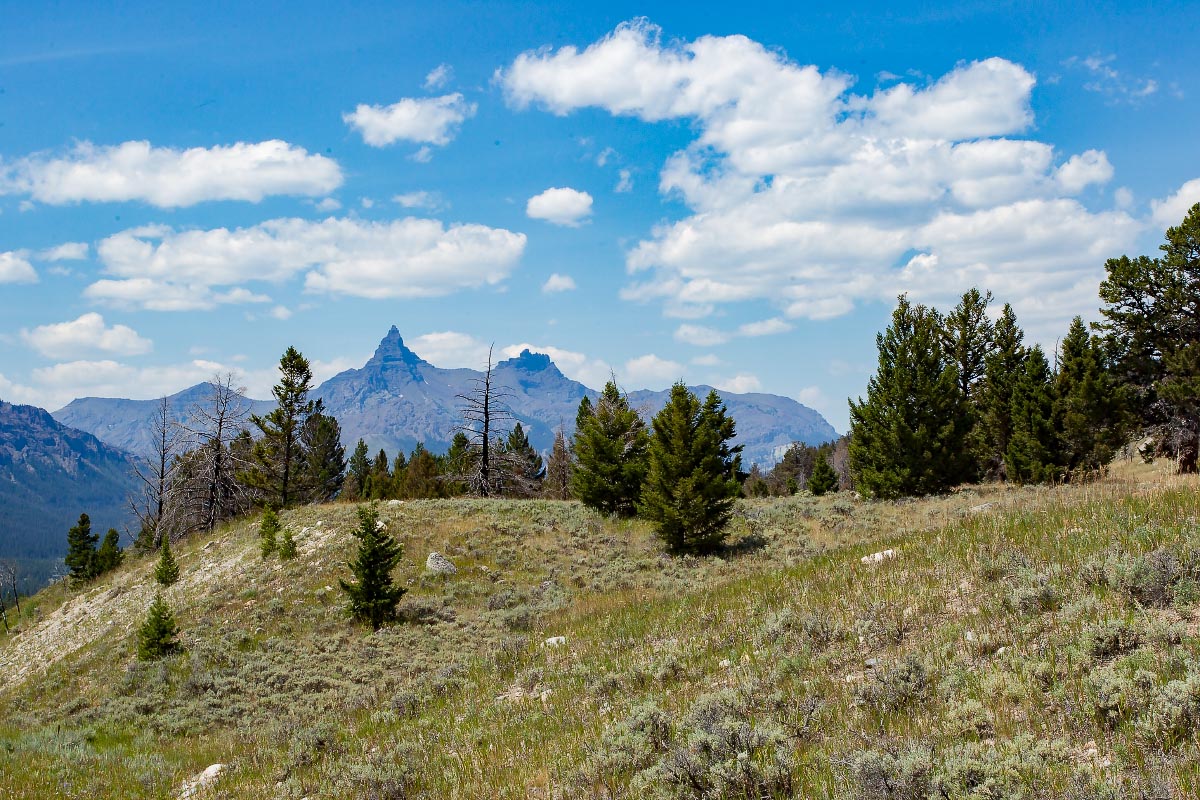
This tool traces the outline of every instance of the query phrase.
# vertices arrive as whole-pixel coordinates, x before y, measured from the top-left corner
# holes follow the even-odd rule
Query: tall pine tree
[[[703,404],[684,384],[678,382],[672,389],[667,404],[652,421],[653,434],[648,449],[648,470],[639,509],[642,515],[654,523],[657,534],[672,553],[701,553],[713,551],[722,544],[735,499],[740,495],[740,446],[730,446],[735,433],[734,424],[715,392],[710,392]]]
[[[348,474],[347,478],[353,488],[353,492],[347,492],[348,496],[347,499],[354,500],[365,496],[371,465],[368,447],[364,440],[360,438],[348,463]]]
[[[887,330],[876,337],[879,354],[877,374],[869,381],[867,399],[850,403],[851,431],[849,459],[856,486],[867,494],[884,499],[942,492],[971,477],[974,463],[965,445],[971,422],[970,415],[966,413],[956,364],[944,351],[940,321],[935,312],[921,305],[914,306],[902,295]]]
[[[376,506],[372,504],[358,507],[359,526],[351,533],[360,541],[355,558],[349,565],[354,581],[339,580],[340,586],[350,598],[350,610],[354,619],[370,625],[377,631],[384,623],[394,619],[396,606],[407,590],[394,584],[391,574],[402,557],[401,547],[380,525]]]
[[[982,428],[984,446],[981,464],[984,474],[997,479],[1005,475],[1004,465],[1013,430],[1012,411],[1013,390],[1025,367],[1027,352],[1023,344],[1024,335],[1009,304],[1005,304],[1000,317],[994,327],[993,348],[986,358],[984,380],[980,394],[980,424]]]
[[[347,464],[344,447],[341,443],[341,430],[338,421],[332,416],[317,412],[310,415],[302,425],[301,440],[303,459],[299,484],[307,502],[324,503],[334,499],[343,488]]]
[[[1100,343],[1089,335],[1080,317],[1074,317],[1067,335],[1062,341],[1055,387],[1056,400],[1055,417],[1061,432],[1062,460],[1068,470],[1090,472],[1101,469],[1111,461],[1123,438],[1119,393],[1106,369]]]
[[[309,400],[308,395],[311,387],[312,373],[308,360],[293,347],[288,347],[279,362],[280,380],[271,390],[278,406],[264,416],[252,415],[251,420],[263,435],[254,443],[253,452],[254,465],[245,475],[246,481],[262,494],[263,502],[282,508],[288,508],[302,498],[299,485],[305,459],[302,431],[310,415],[321,412],[320,401]]]
[[[557,500],[567,500],[573,497],[571,486],[574,467],[571,454],[564,432],[560,427],[556,432],[554,442],[547,465],[545,478],[542,487],[542,493],[544,497]]]
[[[76,525],[69,529],[67,536],[68,552],[64,559],[66,565],[70,571],[71,578],[78,583],[89,580],[96,576],[96,549],[99,535],[92,533],[90,517],[85,513],[81,513]]]
[[[1191,207],[1181,224],[1167,230],[1160,257],[1116,258],[1105,263],[1107,276],[1099,291],[1105,306],[1101,311],[1119,373],[1119,380],[1132,389],[1131,397],[1144,425],[1161,429],[1168,445],[1176,453],[1180,472],[1197,472],[1200,452],[1200,269],[1200,202]]]
[[[575,463],[571,486],[574,494],[586,505],[607,514],[631,516],[635,513],[648,466],[647,453],[649,438],[645,423],[634,409],[630,408],[627,397],[618,390],[615,381],[609,380],[594,406],[587,397],[582,399],[578,410],[573,444]]]
[[[1027,354],[1012,391],[1011,434],[1005,456],[1006,473],[1009,480],[1018,483],[1044,483],[1059,479],[1062,475],[1062,460],[1054,411],[1055,397],[1053,380],[1047,360],[1040,347],[1035,346]]]
[[[541,456],[530,442],[520,422],[517,422],[504,443],[503,454],[509,486],[508,494],[521,497],[531,497],[539,494],[546,469]]]

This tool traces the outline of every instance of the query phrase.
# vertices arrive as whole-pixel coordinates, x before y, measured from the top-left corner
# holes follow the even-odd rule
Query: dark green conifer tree
[[[550,499],[561,500],[568,500],[572,498],[571,479],[574,467],[570,450],[563,430],[559,428],[556,432],[555,439],[547,464],[545,478],[542,485],[542,495]]]
[[[648,449],[648,470],[639,507],[640,514],[655,524],[656,532],[671,553],[701,553],[713,551],[722,544],[735,499],[741,494],[740,467],[740,446],[730,446],[735,433],[733,424],[715,391],[710,393],[703,404],[683,383],[677,383],[672,389],[667,404],[652,421],[653,432]]]
[[[354,490],[352,497],[348,491],[346,499],[355,500],[366,495],[366,489],[371,468],[371,464],[368,447],[364,440],[360,438],[348,463],[348,479],[352,479]]]
[[[138,631],[137,655],[139,660],[148,661],[157,660],[178,651],[180,647],[177,638],[179,631],[172,612],[161,595],[157,595],[149,608],[147,616]]]
[[[857,488],[867,494],[883,499],[943,492],[973,476],[974,458],[965,445],[972,419],[965,411],[956,363],[943,350],[939,316],[925,306],[913,306],[901,295],[888,329],[876,337],[879,354],[877,374],[869,381],[867,400],[850,401],[851,431],[849,449],[850,466]]]
[[[981,392],[986,371],[986,360],[993,347],[995,327],[987,315],[987,309],[993,298],[990,291],[983,295],[974,287],[962,296],[959,303],[942,321],[942,335],[946,356],[957,368],[958,386],[963,399],[962,410],[967,417],[966,423],[968,430],[966,445],[972,457],[968,472],[961,477],[965,481],[977,480],[987,456],[985,430],[982,424]]]
[[[402,477],[399,494],[408,499],[445,497],[445,485],[441,478],[437,460],[425,447],[422,443],[417,443],[408,461]]]
[[[1158,257],[1114,258],[1105,263],[1107,276],[1099,290],[1106,307],[1100,309],[1106,320],[1102,327],[1108,334],[1108,349],[1114,353],[1119,383],[1130,388],[1129,399],[1145,428],[1156,429],[1177,458],[1180,472],[1197,472],[1200,455],[1200,311],[1200,202],[1190,208],[1180,225],[1168,229]]]
[[[373,504],[358,507],[359,526],[351,533],[360,540],[356,558],[348,564],[355,580],[351,582],[339,580],[340,585],[350,598],[350,610],[354,619],[371,625],[376,631],[385,623],[395,618],[395,607],[407,590],[394,584],[391,573],[402,557],[401,547],[379,524],[377,507]]]
[[[95,558],[96,566],[95,571],[98,576],[114,569],[122,563],[124,556],[124,552],[119,544],[119,532],[111,527],[107,532],[98,549]]]
[[[458,430],[453,438],[449,449],[443,457],[440,467],[446,496],[459,496],[466,493],[469,487],[467,479],[472,472],[473,455],[470,439],[464,432]]]
[[[278,548],[279,555],[282,560],[292,560],[297,554],[297,545],[291,527],[284,527]]]
[[[644,422],[617,387],[615,381],[609,381],[594,406],[586,396],[579,405],[573,444],[575,463],[571,486],[574,494],[586,505],[607,514],[631,516],[635,513],[647,470],[647,452],[649,436]]]
[[[82,513],[76,525],[69,529],[67,536],[68,552],[64,559],[66,565],[70,571],[71,578],[77,582],[87,581],[96,576],[96,549],[99,535],[92,533],[90,518],[86,513]]]
[[[807,484],[809,491],[816,496],[821,496],[831,491],[837,491],[839,484],[838,475],[825,457],[819,457],[816,462]]]
[[[164,586],[170,586],[178,581],[180,574],[179,567],[173,556],[168,536],[164,536],[160,550],[160,557],[155,567],[154,573],[155,581]]]
[[[319,412],[309,415],[302,426],[301,439],[303,458],[299,483],[304,497],[308,502],[319,503],[329,502],[341,492],[345,480],[347,464],[344,447],[341,443],[341,431],[339,423],[334,417]]]
[[[260,521],[259,530],[260,549],[263,559],[267,558],[278,550],[278,535],[282,527],[278,516],[272,506],[267,506],[264,510]]]
[[[502,453],[508,487],[508,494],[520,497],[532,497],[540,493],[542,482],[545,476],[545,468],[542,457],[531,444],[520,422],[517,422],[505,441]]]
[[[386,499],[391,495],[392,486],[391,473],[388,457],[385,450],[381,448],[373,461],[362,496],[373,500]]]
[[[266,503],[285,509],[302,499],[303,495],[298,489],[305,458],[302,431],[309,416],[322,410],[320,402],[308,399],[312,375],[308,360],[293,347],[289,347],[281,358],[279,366],[281,379],[271,390],[278,406],[264,416],[252,415],[251,420],[263,434],[254,444],[252,451],[254,465],[244,476],[246,482],[258,490]]]
[[[985,475],[999,478],[1004,475],[1004,464],[1012,434],[1012,396],[1014,386],[1024,370],[1027,351],[1023,344],[1024,333],[1018,325],[1015,314],[1010,304],[1005,304],[994,329],[993,348],[985,360],[985,377],[980,395],[981,423],[983,429],[984,453],[981,466]]]
[[[1120,394],[1105,366],[1100,342],[1089,335],[1080,317],[1074,317],[1067,335],[1062,341],[1055,384],[1055,418],[1061,432],[1062,464],[1072,473],[1077,471],[1092,472],[1103,468],[1111,461],[1123,438],[1123,426],[1120,417]]]
[[[1055,398],[1053,380],[1048,363],[1040,347],[1035,346],[1028,353],[1012,389],[1012,431],[1005,457],[1006,471],[1009,480],[1020,484],[1052,482],[1061,478],[1062,474],[1059,440],[1054,418]]]

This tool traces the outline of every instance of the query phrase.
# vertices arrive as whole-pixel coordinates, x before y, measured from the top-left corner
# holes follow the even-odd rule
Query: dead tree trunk
[[[494,379],[494,367],[492,351],[490,346],[486,369],[482,378],[474,379],[471,391],[456,396],[464,404],[459,408],[464,423],[457,428],[468,437],[475,455],[467,475],[463,476],[472,492],[482,497],[491,497],[502,476],[503,469],[496,456],[494,437],[499,437],[504,426],[513,420],[513,416],[506,403],[512,394],[504,387],[497,386]]]

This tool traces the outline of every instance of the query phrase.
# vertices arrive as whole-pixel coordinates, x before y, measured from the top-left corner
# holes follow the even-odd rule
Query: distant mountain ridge
[[[461,421],[458,395],[469,393],[482,372],[465,368],[445,369],[430,364],[408,348],[394,325],[362,368],[346,370],[321,384],[312,392],[341,423],[344,442],[350,447],[361,437],[374,452],[383,447],[391,456],[401,450],[407,453],[420,441],[433,452],[445,451]],[[565,376],[547,355],[525,350],[517,357],[501,361],[494,366],[494,380],[508,392],[507,403],[537,449],[547,451],[559,426],[571,434],[579,402],[585,395],[594,399],[598,392]],[[737,425],[737,443],[744,445],[744,462],[770,465],[792,441],[817,444],[837,438],[836,430],[817,412],[787,397],[760,393],[741,394],[718,391]],[[157,402],[84,397],[53,413],[58,422],[88,431],[109,444],[142,455],[151,454],[148,430]],[[665,404],[668,391],[639,390],[630,393],[631,402],[648,418]],[[172,409],[179,413],[204,398],[205,383],[171,396]],[[272,408],[269,401],[254,401],[256,414]],[[692,387],[701,395],[708,393],[709,386]]]
[[[14,559],[29,589],[43,584],[53,573],[66,550],[66,532],[85,511],[93,520],[93,530],[103,534],[110,526],[122,530],[132,517],[125,500],[137,488],[133,458],[89,433],[62,425],[43,409],[0,401],[0,558]]]

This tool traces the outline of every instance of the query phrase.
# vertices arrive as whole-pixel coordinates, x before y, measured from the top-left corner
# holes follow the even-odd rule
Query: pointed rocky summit
[[[424,380],[417,368],[431,366],[405,345],[397,327],[393,325],[381,341],[372,357],[363,368],[367,370],[376,370],[386,372],[395,370],[408,372],[417,380]]]

